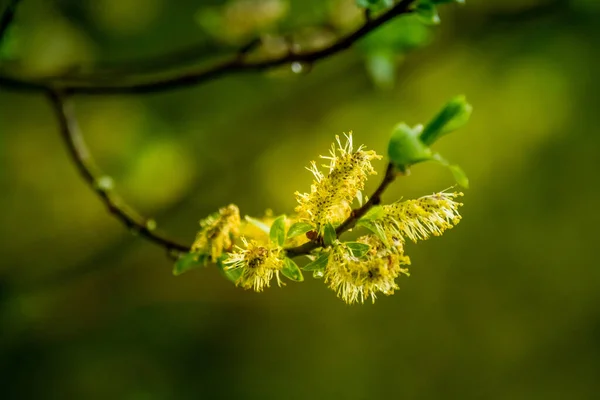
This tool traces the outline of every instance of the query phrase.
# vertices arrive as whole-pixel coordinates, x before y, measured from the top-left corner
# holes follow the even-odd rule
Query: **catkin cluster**
[[[294,281],[303,281],[302,270],[313,272],[313,277],[320,278],[346,303],[363,303],[367,300],[375,301],[378,294],[391,295],[398,287],[397,280],[402,275],[408,276],[409,257],[405,253],[405,243],[407,239],[414,242],[438,236],[458,223],[461,219],[458,209],[462,204],[455,200],[463,194],[445,191],[416,199],[373,207],[353,225],[364,233],[355,241],[343,241],[340,237],[342,232],[336,232],[337,227],[352,216],[353,203],[362,208],[362,191],[368,176],[376,174],[371,162],[382,157],[362,146],[354,148],[351,132],[342,140],[337,136],[328,156],[320,157],[329,161],[321,171],[314,160],[308,169],[315,177],[308,193],[296,193],[297,205],[295,215],[274,217],[271,212],[262,218],[241,218],[237,206],[228,205],[199,223],[201,227],[191,252],[205,263],[211,261],[217,264],[226,276],[238,286],[260,292],[269,287],[274,278],[278,286],[283,286],[282,276]],[[301,248],[309,261],[301,269],[289,255],[297,256]]]

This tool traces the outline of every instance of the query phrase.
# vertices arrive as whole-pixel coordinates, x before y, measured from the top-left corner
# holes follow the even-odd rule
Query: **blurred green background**
[[[441,25],[430,30],[416,29],[410,38],[427,45],[400,59],[393,88],[378,89],[364,67],[369,42],[318,64],[307,74],[293,74],[288,66],[272,72],[230,76],[208,84],[160,94],[80,97],[75,99],[83,131],[101,168],[114,178],[118,191],[143,214],[155,216],[159,228],[188,243],[193,239],[200,218],[233,201],[244,214],[261,215],[266,208],[289,214],[295,206],[294,190],[308,191],[312,176],[303,167],[328,149],[334,135],[353,130],[356,141],[384,154],[391,129],[396,122],[424,123],[451,97],[464,92],[476,111],[467,127],[436,143],[436,149],[464,168],[471,180],[471,189],[465,192],[462,223],[444,236],[407,247],[413,262],[411,278],[400,278],[401,290],[391,297],[381,296],[375,305],[347,306],[317,279],[256,293],[235,288],[210,266],[175,278],[163,249],[127,232],[107,211],[79,176],[63,148],[52,111],[42,95],[0,91],[0,399],[187,399],[210,398],[263,399],[446,399],[596,399],[600,384],[600,266],[594,250],[598,246],[600,83],[600,5],[599,1],[468,0],[466,5],[443,7]],[[37,75],[61,73],[79,65],[116,65],[201,43],[210,62],[218,46],[235,46],[239,32],[219,38],[210,13],[223,2],[148,0],[24,0],[2,54],[5,69]],[[419,165],[385,194],[385,201],[428,194],[453,185],[449,171],[432,164]],[[295,1],[287,9],[285,26],[288,30],[345,15],[342,1]]]

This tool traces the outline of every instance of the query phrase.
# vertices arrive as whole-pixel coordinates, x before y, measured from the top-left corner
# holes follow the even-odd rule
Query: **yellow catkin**
[[[311,187],[310,193],[296,193],[297,200],[299,205],[295,209],[300,219],[315,225],[319,233],[328,222],[335,225],[343,221],[351,213],[351,204],[357,193],[363,189],[368,176],[377,172],[372,168],[371,161],[382,158],[374,152],[365,150],[363,146],[353,149],[352,134],[348,133],[346,137],[346,141],[343,145],[338,135],[330,151],[330,156],[321,156],[321,158],[329,160],[328,173],[321,172],[314,161],[308,170],[312,172],[315,178]]]
[[[370,249],[364,257],[356,258],[342,242],[333,247],[325,273],[325,281],[338,296],[348,304],[361,303],[369,299],[374,303],[377,293],[392,295],[398,286],[395,280],[401,274],[408,274],[408,270],[401,266],[410,265],[410,259],[404,255],[401,244],[393,248],[386,248],[380,240],[372,235],[361,237],[358,241],[369,245]]]
[[[222,208],[216,213],[199,222],[201,228],[192,246],[192,252],[202,254],[209,254],[211,262],[216,262],[223,252],[230,250],[233,246],[233,240],[239,235],[240,223],[241,225],[239,210],[236,205],[232,204]]]
[[[464,204],[454,200],[464,194],[460,193],[442,192],[416,199],[383,206],[384,218],[373,222],[379,225],[389,239],[397,241],[403,236],[415,242],[419,240],[425,240],[432,236],[439,236],[460,222],[461,217],[457,209]]]
[[[275,277],[279,286],[283,284],[280,279],[279,274],[284,264],[282,248],[270,248],[260,244],[256,241],[252,240],[248,241],[242,237],[243,247],[235,246],[234,251],[228,254],[228,258],[223,261],[226,270],[241,270],[240,276],[235,284],[245,289],[252,289],[257,292],[261,292],[266,287],[270,287],[270,281]]]

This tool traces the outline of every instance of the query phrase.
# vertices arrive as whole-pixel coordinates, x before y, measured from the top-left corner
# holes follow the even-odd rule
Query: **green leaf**
[[[366,54],[370,54],[381,51],[390,52],[400,55],[404,54],[413,49],[421,47],[431,41],[431,36],[430,28],[423,24],[416,15],[407,15],[393,20],[380,27],[364,38],[358,43],[358,47]]]
[[[423,0],[417,4],[415,10],[420,20],[424,23],[430,25],[436,25],[440,23],[440,18],[435,4],[431,1],[427,0]]]
[[[395,83],[397,65],[398,63],[398,59],[396,54],[389,50],[380,50],[371,52],[366,57],[366,68],[372,81],[379,89],[388,90],[393,88]]]
[[[20,24],[10,24],[4,34],[3,39],[0,39],[0,60],[5,61],[11,60],[16,60],[19,55],[19,51],[23,46],[23,33],[25,33]]]
[[[378,11],[386,9],[391,7],[395,4],[393,0],[356,0],[356,5],[361,8],[365,8],[374,11]]]
[[[363,195],[362,191],[358,190],[356,194],[356,198],[359,205],[360,206],[362,207],[363,203]]]
[[[249,223],[255,226],[260,229],[264,232],[268,234],[270,233],[270,227],[263,222],[257,219],[253,218],[249,216],[245,216],[245,220]]]
[[[306,271],[323,271],[326,267],[328,263],[329,253],[322,253],[313,261],[304,266],[302,269]]]
[[[187,253],[178,259],[175,264],[173,270],[173,275],[177,276],[181,274],[190,270],[205,266],[211,256],[207,254]]]
[[[405,171],[410,166],[417,163],[431,159],[432,153],[429,147],[422,142],[419,136],[422,132],[420,127],[411,128],[404,123],[400,123],[395,128],[392,134],[388,147],[388,155],[391,162],[401,171]]]
[[[465,96],[458,96],[448,102],[440,112],[429,122],[420,135],[420,140],[427,145],[431,145],[441,137],[446,134],[459,128],[468,122],[469,119],[472,112],[472,107],[466,100]]]
[[[286,257],[284,261],[284,265],[282,270],[282,274],[289,279],[294,281],[301,282],[304,280],[302,273],[300,269],[296,263],[291,259]]]
[[[369,210],[365,214],[364,216],[360,218],[360,220],[369,221],[380,219],[384,216],[384,210],[382,206],[378,205],[373,207]]]
[[[326,246],[330,246],[334,243],[337,238],[337,235],[335,229],[331,223],[327,223],[324,228],[323,239],[324,243]]]
[[[465,4],[465,0],[429,0],[434,4],[446,4],[450,3]]]
[[[243,272],[242,268],[230,269],[225,268],[228,267],[222,262],[228,257],[224,254],[217,262],[216,264],[219,270],[223,275],[225,278],[234,283],[238,281],[241,276]]]
[[[208,8],[204,8],[195,15],[195,22],[205,31],[211,35],[215,37],[223,37],[225,34],[225,23],[224,19],[222,15],[216,7],[210,7]]]
[[[389,242],[385,233],[379,224],[375,224],[371,221],[358,220],[356,227],[363,227],[367,229],[377,236],[384,245],[389,248],[390,246]]]
[[[275,219],[270,228],[269,236],[272,243],[279,246],[283,246],[285,242],[286,237],[285,230],[286,216],[282,215]]]
[[[360,258],[366,255],[370,248],[371,247],[367,244],[362,243],[358,242],[345,242],[346,247],[348,248],[354,257],[359,258]]]
[[[453,164],[455,165],[449,165],[448,167],[452,173],[456,182],[461,186],[468,189],[469,187],[469,180],[468,178],[460,166]]]
[[[297,222],[292,225],[291,226],[288,231],[287,236],[288,239],[293,238],[297,236],[302,235],[314,229],[314,228],[311,224],[304,222]]]
[[[465,173],[460,166],[455,164],[451,164],[439,154],[436,153],[433,157],[433,159],[442,165],[450,170],[453,175],[456,182],[461,186],[465,188],[469,188],[469,180]]]

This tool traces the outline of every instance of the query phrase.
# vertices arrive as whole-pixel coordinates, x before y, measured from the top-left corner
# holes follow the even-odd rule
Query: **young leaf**
[[[434,4],[443,4],[452,3],[465,4],[465,0],[429,0]]]
[[[420,140],[427,145],[431,145],[441,137],[446,134],[459,128],[468,122],[469,119],[472,112],[472,107],[466,100],[465,96],[458,96],[448,102],[440,112],[429,122],[420,135]]]
[[[335,229],[331,223],[327,223],[324,228],[323,238],[325,246],[330,246],[334,243],[337,238],[337,235]]]
[[[389,248],[390,246],[387,237],[382,229],[379,224],[375,224],[371,221],[367,220],[359,220],[356,225],[358,227],[362,226],[363,227],[367,229],[377,236],[385,246]]]
[[[176,261],[173,271],[173,275],[177,276],[187,271],[207,265],[206,264],[210,256],[207,254],[187,253]]]
[[[304,266],[302,269],[306,271],[323,271],[326,267],[328,263],[329,253],[322,253],[313,261]]]
[[[222,256],[217,262],[216,264],[219,270],[223,275],[226,278],[230,281],[234,283],[236,283],[240,277],[244,271],[240,268],[232,269],[227,269],[226,265],[223,264],[224,259],[225,261],[226,256]]]
[[[363,194],[361,190],[357,191],[356,198],[358,202],[359,206],[361,206],[362,208],[363,202]]]
[[[286,218],[284,214],[275,219],[271,226],[269,234],[271,242],[279,246],[283,246],[285,242],[286,237],[285,230],[285,224]]]
[[[346,247],[348,248],[354,257],[359,258],[360,258],[366,255],[370,248],[371,247],[367,244],[362,243],[358,242],[345,242]]]
[[[469,181],[468,178],[464,172],[459,166],[455,164],[451,164],[446,160],[439,154],[434,154],[433,159],[449,169],[453,175],[456,182],[461,186],[468,189],[469,185]]]
[[[469,188],[469,180],[468,178],[460,166],[453,164],[454,165],[449,165],[448,167],[452,173],[456,182],[461,186],[467,189]]]
[[[430,159],[432,154],[430,148],[421,141],[420,136],[421,132],[419,127],[411,128],[404,123],[399,123],[393,131],[388,147],[388,155],[390,160],[400,171],[404,171],[411,165]]]
[[[440,23],[440,18],[435,5],[432,1],[427,0],[423,0],[418,3],[415,10],[420,20],[424,23],[430,25],[436,25]]]
[[[366,68],[372,81],[379,89],[388,90],[393,88],[395,83],[398,56],[389,50],[380,50],[371,52],[366,57]]]
[[[296,263],[291,259],[286,257],[284,261],[284,265],[282,270],[282,274],[289,279],[294,281],[301,282],[304,280],[302,273],[300,269]]]
[[[356,5],[359,7],[369,9],[373,11],[379,11],[388,8],[392,7],[394,5],[394,1],[392,0],[356,0]]]
[[[366,212],[364,216],[360,218],[360,220],[369,221],[379,219],[383,217],[384,215],[384,210],[382,206],[378,205],[373,207],[368,211]]]
[[[314,229],[312,225],[308,223],[304,222],[296,222],[290,227],[288,231],[287,236],[288,239],[293,238],[297,236],[302,235]]]
[[[270,227],[263,222],[257,219],[253,218],[249,216],[245,216],[245,220],[256,227],[260,229],[264,232],[268,234],[270,233]]]

